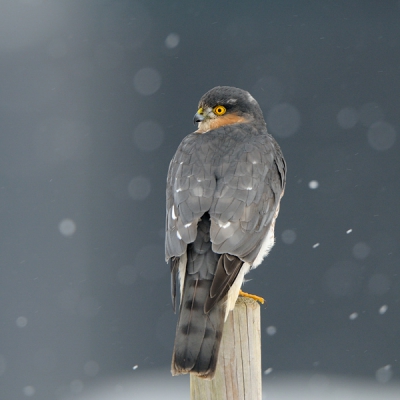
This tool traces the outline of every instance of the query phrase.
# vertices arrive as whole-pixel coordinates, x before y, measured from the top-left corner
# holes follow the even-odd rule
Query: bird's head
[[[194,117],[194,123],[198,123],[198,133],[203,133],[220,127],[226,125],[249,122],[253,122],[265,124],[261,110],[256,100],[246,91],[234,87],[224,86],[218,86],[205,93],[199,101],[198,110]]]

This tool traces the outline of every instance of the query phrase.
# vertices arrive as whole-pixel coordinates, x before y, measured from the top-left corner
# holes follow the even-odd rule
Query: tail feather
[[[196,240],[187,246],[187,258],[186,265],[181,266],[186,269],[184,273],[180,273],[180,279],[184,279],[183,290],[181,294],[180,313],[177,328],[171,370],[173,375],[188,373],[193,373],[203,377],[212,378],[215,372],[224,322],[226,306],[226,302],[223,297],[210,309],[206,310],[205,306],[210,296],[210,291],[220,255],[212,251],[209,233],[210,229],[210,218],[206,212],[199,222]]]
[[[185,278],[184,291],[181,304],[180,316],[177,327],[174,349],[172,364],[172,374],[177,375],[191,372],[204,377],[210,378],[214,375],[223,328],[225,312],[225,302],[220,302],[208,313],[204,313],[204,306],[205,302],[208,297],[212,281],[208,280],[193,279],[193,277],[187,274]]]
[[[203,377],[211,379],[215,374],[221,340],[222,336],[225,313],[225,305],[223,306],[217,306],[215,312],[210,312],[210,317],[207,321],[206,331],[197,361],[192,371]],[[221,324],[217,328],[216,324]],[[215,322],[211,320],[215,318]]]

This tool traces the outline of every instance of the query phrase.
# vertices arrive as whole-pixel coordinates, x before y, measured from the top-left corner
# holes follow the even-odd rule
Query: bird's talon
[[[262,304],[264,304],[265,301],[264,298],[254,295],[244,292],[241,290],[240,289],[239,295],[243,297],[247,297],[257,301],[261,303]]]

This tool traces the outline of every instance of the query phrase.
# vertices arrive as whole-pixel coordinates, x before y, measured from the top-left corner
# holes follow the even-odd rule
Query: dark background
[[[399,173],[400,1],[212,1],[1,0],[0,9],[0,397],[9,400],[31,397],[47,400],[82,393],[86,386],[115,375],[169,368],[176,318],[172,311],[169,290],[169,269],[164,260],[165,180],[169,162],[182,138],[193,130],[192,119],[202,94],[216,85],[229,85],[247,89],[259,101],[270,130],[282,147],[288,166],[288,183],[276,229],[276,245],[262,265],[250,274],[245,289],[263,296],[269,305],[262,306],[263,369],[269,371],[268,380],[278,372],[332,374],[384,382],[399,380],[400,334]]]

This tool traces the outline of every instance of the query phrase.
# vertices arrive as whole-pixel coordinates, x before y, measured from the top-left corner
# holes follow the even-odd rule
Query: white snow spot
[[[316,243],[311,247],[313,248],[317,248],[320,244],[321,243]]]
[[[346,232],[346,234],[350,234],[352,231],[352,229],[348,229]]]
[[[246,190],[252,190],[254,188],[250,187],[247,187]]]
[[[76,226],[75,222],[71,219],[65,218],[67,219],[64,219],[60,222],[58,227],[61,234],[67,237],[71,236],[74,234],[76,230]]]
[[[238,101],[236,100],[238,99],[232,98],[226,101],[228,102],[226,103],[230,104],[234,104]]]
[[[174,210],[174,205],[171,209],[172,219],[175,220],[177,219],[177,217]]]
[[[269,367],[271,368],[269,368],[264,371],[264,375],[266,375],[270,374],[273,370],[273,368]]]
[[[178,46],[180,39],[179,35],[175,33],[171,33],[166,37],[165,41],[165,45],[168,49],[172,49]]]
[[[225,223],[227,224],[223,224],[219,223],[219,226],[225,229],[226,228],[227,228],[232,224],[229,222]]]
[[[180,241],[182,238],[178,230],[177,232],[177,236]]]
[[[135,365],[131,368],[134,370],[138,369],[138,365]]]
[[[388,306],[386,305],[382,305],[379,310],[379,314],[383,315],[384,314],[385,314],[388,309]]]
[[[276,334],[277,330],[275,326],[270,326],[266,328],[266,331],[269,336],[272,336]]]
[[[189,224],[185,224],[184,227],[187,228],[191,226],[191,223],[187,223]]]
[[[319,182],[315,180],[311,180],[313,181],[310,181],[308,185],[310,189],[317,189],[319,186]]]
[[[25,386],[23,389],[23,391],[24,395],[28,397],[32,397],[35,393],[36,391],[34,387],[30,385],[29,386]]]
[[[392,378],[393,374],[392,369],[390,364],[387,365],[378,369],[375,374],[377,381],[381,383],[387,383]]]
[[[27,318],[23,316],[21,316],[16,319],[16,325],[21,328],[27,327],[26,326],[28,322]]]
[[[355,320],[358,316],[358,313],[357,312],[353,312],[353,313],[349,315],[349,319],[351,320]]]
[[[178,188],[177,187],[176,192],[181,192],[182,190],[182,188]]]

